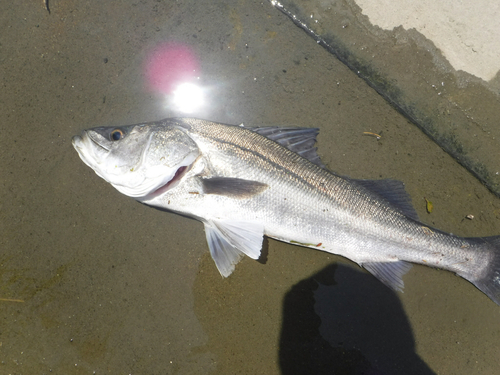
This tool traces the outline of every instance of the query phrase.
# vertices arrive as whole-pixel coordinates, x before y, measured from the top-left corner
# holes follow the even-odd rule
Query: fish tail
[[[500,236],[495,236],[491,237],[484,237],[480,239],[485,242],[485,250],[489,253],[487,266],[479,275],[475,274],[468,274],[464,272],[457,273],[461,276],[468,280],[484,293],[497,304],[500,305]]]

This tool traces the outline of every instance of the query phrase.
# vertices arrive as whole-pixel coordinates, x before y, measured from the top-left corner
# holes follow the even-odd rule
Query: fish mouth
[[[158,196],[175,187],[180,183],[182,179],[192,168],[196,163],[199,160],[200,156],[190,160],[191,163],[188,162],[187,165],[183,165],[178,168],[171,179],[167,182],[148,195],[148,198],[153,198]]]
[[[102,137],[99,133],[95,132],[85,131],[84,135],[96,146],[100,148],[106,152],[108,152],[111,150],[107,147],[105,147],[105,145],[97,139],[96,134],[100,136],[102,139]]]
[[[95,143],[88,136],[86,132],[82,132],[81,136],[77,135],[72,138],[72,144],[77,153],[84,163],[92,168],[90,160],[93,160],[92,153],[93,152],[89,151],[93,148],[88,146]]]
[[[80,158],[85,164],[93,169],[96,173],[96,174],[105,179],[99,171],[98,165],[99,165],[101,160],[109,153],[109,149],[107,148],[91,136],[88,131],[83,131],[81,135],[77,135],[72,138],[72,144],[74,148],[77,152]]]
[[[88,147],[93,146],[91,145],[96,146],[106,152],[107,152],[111,151],[97,139],[96,139],[95,135],[88,131],[83,131],[80,135],[76,135],[72,137],[72,143],[75,149],[82,149],[86,146]]]
[[[161,186],[157,189],[151,193],[149,195],[150,198],[156,197],[162,194],[178,185],[183,176],[191,169],[192,163],[191,165],[183,166],[179,167],[172,178],[165,184]]]
[[[79,150],[83,148],[83,140],[82,136],[78,135],[76,135],[72,137],[72,144],[75,149],[79,152]]]

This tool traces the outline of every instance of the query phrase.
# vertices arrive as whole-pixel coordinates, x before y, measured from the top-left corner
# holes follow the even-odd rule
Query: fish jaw
[[[83,131],[81,136],[77,135],[72,138],[72,144],[79,156],[82,161],[88,166],[93,169],[98,176],[105,179],[100,173],[100,166],[99,168],[100,160],[104,159],[109,151],[103,147],[96,147],[91,139],[88,135],[87,131]]]
[[[185,139],[186,135],[177,131],[176,143],[166,151],[159,145],[166,143],[161,133],[153,126],[138,125],[119,128],[106,127],[89,129],[82,132],[81,136],[75,136],[72,141],[73,145],[83,162],[94,170],[96,174],[105,180],[122,193],[137,200],[141,200],[151,196],[160,194],[176,186],[198,157],[199,151],[193,142]],[[113,140],[110,135],[116,129],[120,129],[123,139]],[[178,138],[184,138],[183,142],[178,142]]]

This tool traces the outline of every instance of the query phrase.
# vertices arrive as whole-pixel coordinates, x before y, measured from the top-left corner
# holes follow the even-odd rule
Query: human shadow
[[[415,352],[415,344],[411,328],[400,302],[395,293],[366,272],[356,270],[349,266],[336,264],[327,267],[311,277],[294,285],[284,298],[283,311],[283,322],[280,340],[279,357],[281,373],[285,375],[313,374],[370,375],[386,375],[401,374],[430,375],[434,373]]]

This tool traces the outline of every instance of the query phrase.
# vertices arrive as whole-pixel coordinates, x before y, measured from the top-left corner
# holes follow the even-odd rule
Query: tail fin
[[[472,283],[498,305],[500,305],[500,236],[495,236],[491,237],[483,237],[482,240],[488,244],[488,250],[491,254],[487,269],[483,272],[481,276],[475,279],[472,279],[466,275],[460,274],[460,275]]]

